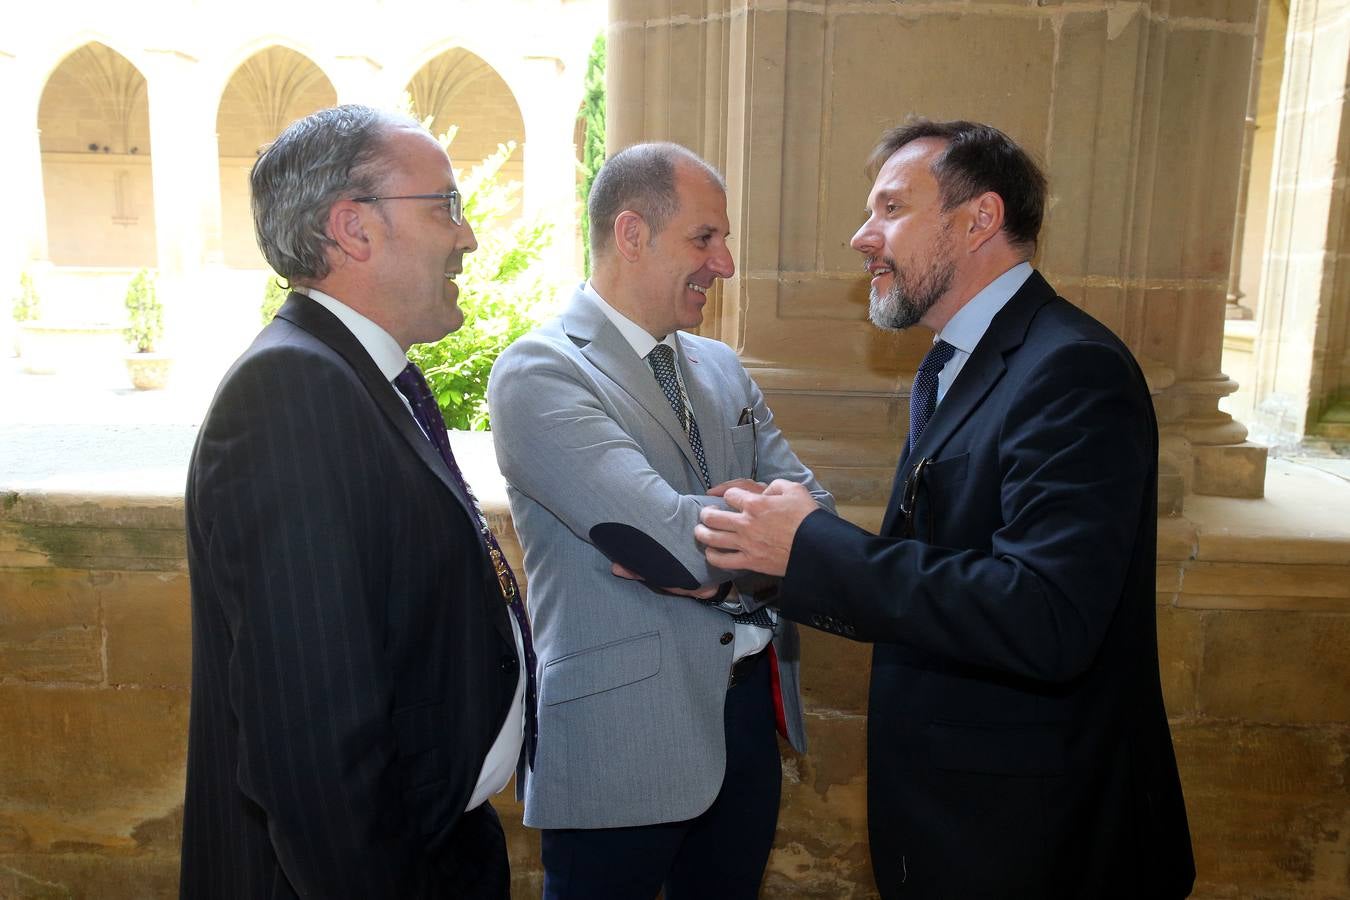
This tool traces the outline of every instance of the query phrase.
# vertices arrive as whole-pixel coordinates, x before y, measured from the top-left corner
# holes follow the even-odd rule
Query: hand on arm
[[[759,494],[737,487],[727,489],[723,497],[732,509],[724,510],[708,507],[701,511],[699,525],[695,527],[695,538],[706,547],[705,554],[710,564],[720,568],[748,570],[781,577],[786,571],[793,540],[802,521],[821,506],[804,485],[777,479]]]
[[[651,586],[656,590],[669,594],[688,597],[700,600],[709,600],[716,596],[721,590],[721,584],[709,584],[690,589]],[[641,582],[646,582],[641,576],[616,562],[611,564],[611,571],[615,576]]]

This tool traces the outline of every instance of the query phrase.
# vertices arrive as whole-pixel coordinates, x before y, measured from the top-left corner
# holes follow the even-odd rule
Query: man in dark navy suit
[[[417,122],[355,105],[321,111],[289,127],[259,158],[250,177],[258,241],[270,265],[295,288],[277,315],[227,373],[204,420],[190,465],[185,502],[193,618],[193,678],[181,880],[182,897],[502,898],[510,894],[503,830],[486,798],[502,788],[524,757],[529,636],[512,579],[450,452],[445,427],[420,375],[404,356],[411,343],[437,340],[463,323],[455,277],[475,243],[445,150]]]
[[[869,825],[874,873],[885,898],[1180,898],[1188,894],[1195,878],[1189,831],[1159,680],[1155,619],[1157,428],[1148,386],[1129,350],[1109,330],[1064,300],[1030,266],[1045,204],[1045,179],[1027,154],[1001,132],[984,124],[918,121],[888,132],[873,153],[867,219],[852,239],[872,278],[871,319],[885,329],[922,325],[935,334],[911,393],[910,429],[880,534],[871,534],[819,509],[800,486],[777,481],[762,491],[728,490],[729,511],[706,508],[696,533],[714,566],[783,575],[779,609],[786,616],[856,640],[874,642],[868,729]]]

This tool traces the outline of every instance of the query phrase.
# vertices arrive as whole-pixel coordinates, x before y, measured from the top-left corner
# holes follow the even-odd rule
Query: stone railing
[[[90,493],[8,492],[0,508],[0,896],[172,897],[176,894],[190,666],[189,598],[180,497],[112,496]],[[1350,485],[1326,474],[1274,461],[1266,500],[1192,497],[1183,517],[1160,520],[1158,613],[1164,687],[1186,791],[1200,874],[1196,897],[1350,895],[1345,859],[1350,852],[1350,796],[1345,767],[1350,741]],[[874,897],[866,847],[864,750],[869,648],[804,628],[803,669],[811,753],[784,752],[784,796],[777,839],[763,897]],[[457,436],[456,445],[514,564],[521,562],[487,444]],[[507,830],[517,896],[539,896],[538,834],[522,827],[520,810],[509,791],[495,798]],[[879,510],[854,506],[843,513],[861,524],[875,526]]]

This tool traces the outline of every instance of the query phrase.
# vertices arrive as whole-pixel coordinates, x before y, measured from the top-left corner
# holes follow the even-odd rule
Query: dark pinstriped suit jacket
[[[190,466],[185,500],[193,618],[193,676],[181,891],[192,898],[479,896],[463,885],[486,860],[504,861],[504,847],[494,815],[462,815],[487,752],[505,720],[519,672],[512,632],[467,503],[392,387],[350,332],[316,302],[295,293],[224,378],[200,431]]]

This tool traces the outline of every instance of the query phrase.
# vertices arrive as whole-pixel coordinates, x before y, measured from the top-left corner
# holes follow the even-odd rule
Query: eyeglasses
[[[458,191],[452,191],[445,193],[432,193],[412,195],[388,196],[368,196],[352,198],[353,202],[364,203],[370,203],[388,200],[411,199],[443,201],[441,205],[445,207],[453,223],[457,225],[463,225],[463,210],[461,196]]]
[[[912,539],[916,537],[916,529],[915,516],[919,489],[923,479],[923,473],[931,461],[929,457],[923,457],[914,466],[903,484],[899,508],[902,518],[900,537],[904,539]],[[934,524],[931,502],[927,510],[927,535],[931,540]]]

